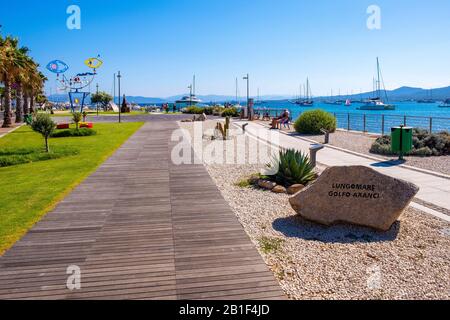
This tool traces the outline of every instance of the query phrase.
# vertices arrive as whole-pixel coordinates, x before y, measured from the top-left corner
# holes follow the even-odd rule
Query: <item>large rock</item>
[[[350,167],[333,167],[325,170],[319,179],[299,193],[290,198],[290,202],[295,211],[306,219],[327,225],[331,225],[343,222],[370,227],[380,230],[387,231],[395,223],[420,189],[411,183],[384,175],[368,167],[360,166]]]

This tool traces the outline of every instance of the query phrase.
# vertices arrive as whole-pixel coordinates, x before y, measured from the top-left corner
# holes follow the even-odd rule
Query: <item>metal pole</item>
[[[249,86],[249,74],[247,74],[247,104],[248,114],[249,120],[252,120],[251,117],[250,99]]]
[[[386,116],[382,115],[382,133],[383,137],[385,133],[385,117]]]
[[[364,121],[363,120],[364,124],[363,132],[367,132],[366,127],[366,114],[364,114],[364,119],[363,117]]]
[[[430,117],[430,134],[432,134],[433,130],[432,132],[433,128],[433,119],[434,118]]]
[[[349,112],[347,117],[348,123],[348,130],[349,132],[351,128],[350,123],[350,114]]]
[[[99,87],[98,82],[96,85],[96,89],[97,97],[98,99]],[[97,114],[97,118],[99,115],[98,100],[96,104]]]
[[[119,123],[121,123],[121,75],[119,70],[118,74],[117,79],[118,77],[118,98],[119,106],[118,104],[119,110]]]
[[[404,119],[404,125],[406,128],[407,124],[407,117],[405,114]]]

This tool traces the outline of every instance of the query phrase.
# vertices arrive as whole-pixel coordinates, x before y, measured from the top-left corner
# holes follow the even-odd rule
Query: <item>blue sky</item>
[[[114,72],[121,70],[123,76],[123,90],[126,94],[163,97],[186,92],[193,74],[197,75],[198,94],[234,94],[235,78],[250,72],[252,95],[259,87],[262,94],[297,94],[299,85],[309,76],[314,95],[327,95],[332,88],[336,94],[340,88],[342,95],[348,91],[371,90],[376,56],[380,57],[387,89],[405,85],[429,88],[450,85],[450,1],[446,0],[314,0],[141,0],[117,1],[113,0],[81,1],[50,0],[44,1],[10,1],[0,0],[1,8],[8,8],[0,13],[3,34],[18,35],[23,45],[32,49],[31,54],[43,67],[52,59],[60,59],[69,64],[71,73],[86,72],[83,62],[87,57],[101,55],[105,65],[99,70],[98,81],[102,90],[111,92]],[[66,26],[66,8],[73,3],[81,7],[81,30],[69,30]],[[381,9],[381,30],[369,30],[366,26],[367,6],[377,4]],[[55,86],[54,76],[49,74],[48,91]],[[244,81],[240,79],[240,92],[244,94]]]

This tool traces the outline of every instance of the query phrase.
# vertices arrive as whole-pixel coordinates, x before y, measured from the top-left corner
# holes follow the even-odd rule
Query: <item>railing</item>
[[[337,124],[338,128],[355,131],[358,131],[374,133],[385,135],[386,134],[390,134],[390,128],[402,125],[417,128],[425,129],[432,132],[450,131],[450,118],[440,117],[429,117],[417,116],[395,115],[373,114],[341,113],[333,113],[333,114],[337,120]]]
[[[376,114],[344,113],[332,113],[336,119],[338,128],[353,131],[357,131],[373,133],[385,135],[386,134],[390,134],[390,128],[402,125],[417,128],[425,129],[432,132],[450,131],[450,117],[432,117],[416,116],[398,115]],[[283,113],[286,108],[281,109],[255,108],[255,112],[262,116],[267,113],[271,117],[278,117]],[[288,109],[292,113],[292,111]]]

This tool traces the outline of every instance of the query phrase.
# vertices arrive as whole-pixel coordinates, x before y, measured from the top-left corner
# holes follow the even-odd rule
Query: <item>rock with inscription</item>
[[[417,186],[411,183],[384,175],[368,167],[360,166],[351,166],[347,167],[333,167],[325,170],[315,182],[297,194],[290,198],[291,205],[298,214],[306,219],[327,225],[331,225],[339,223],[347,223],[365,226],[380,230],[386,231],[390,229],[413,199],[419,190]]]

